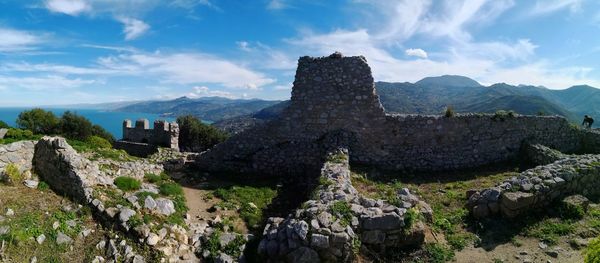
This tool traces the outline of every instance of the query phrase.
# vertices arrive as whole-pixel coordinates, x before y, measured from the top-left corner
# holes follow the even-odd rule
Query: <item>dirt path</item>
[[[178,172],[172,177],[177,178],[183,189],[186,200],[186,206],[188,207],[189,221],[191,223],[208,223],[218,217],[222,219],[232,217],[237,218],[233,223],[235,228],[242,233],[248,233],[247,225],[239,218],[237,211],[233,210],[229,210],[215,209],[215,205],[220,204],[222,200],[212,195],[212,189],[216,188],[215,182],[209,182],[201,178],[193,180],[181,172]]]
[[[455,262],[473,263],[488,262],[495,262],[495,260],[503,260],[497,262],[511,262],[520,263],[524,262],[541,263],[555,262],[568,263],[579,263],[583,262],[583,257],[580,252],[572,249],[565,243],[550,247],[550,250],[558,252],[558,257],[553,257],[545,253],[539,246],[539,240],[532,238],[520,238],[518,243],[522,244],[518,247],[511,243],[502,244],[497,246],[492,251],[487,251],[482,248],[468,247],[456,253]]]

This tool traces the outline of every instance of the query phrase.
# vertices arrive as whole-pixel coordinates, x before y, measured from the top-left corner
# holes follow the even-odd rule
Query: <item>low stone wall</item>
[[[499,215],[512,218],[538,208],[543,208],[559,198],[574,194],[592,195],[600,194],[600,155],[573,155],[549,164],[533,168],[523,172],[518,176],[510,179],[494,187],[477,191],[470,192],[467,206],[475,218],[482,218]]]
[[[555,150],[540,144],[534,144],[527,142],[523,143],[521,151],[526,159],[526,161],[534,165],[545,165],[550,164],[559,160],[567,158],[569,156],[557,150]]]
[[[113,148],[123,150],[129,154],[133,156],[145,158],[149,156],[158,152],[158,146],[145,143],[139,143],[120,140],[113,143]]]
[[[21,141],[5,145],[0,145],[0,172],[4,171],[4,168],[9,164],[15,164],[19,168],[20,172],[28,171],[32,169],[32,161],[34,153],[35,141]]]
[[[272,262],[278,262],[282,260],[289,262],[350,262],[361,245],[378,250],[383,250],[389,247],[395,248],[410,245],[420,245],[424,240],[424,225],[419,221],[410,226],[406,225],[408,214],[416,211],[415,217],[421,210],[407,210],[416,207],[422,208],[426,218],[431,218],[431,210],[428,205],[420,201],[405,188],[399,195],[402,202],[402,207],[390,205],[386,201],[369,199],[361,196],[351,184],[347,150],[340,150],[331,153],[328,157],[329,161],[324,164],[321,171],[321,185],[315,190],[313,199],[304,203],[302,207],[286,218],[269,218],[258,249],[260,254]]]

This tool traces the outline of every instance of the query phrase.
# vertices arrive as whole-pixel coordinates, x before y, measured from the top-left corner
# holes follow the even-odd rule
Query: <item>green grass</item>
[[[591,241],[588,246],[585,252],[585,263],[596,263],[600,262],[600,237]]]
[[[40,181],[38,185],[37,189],[43,191],[48,190],[50,188],[48,184],[46,182],[42,181]]]
[[[559,237],[574,233],[576,229],[576,225],[571,221],[567,220],[551,219],[545,219],[534,224],[527,229],[525,233],[528,236],[535,237],[548,244],[553,245],[557,243]]]
[[[453,250],[443,245],[435,243],[430,243],[432,244],[425,244],[424,248],[429,258],[428,262],[435,263],[442,263],[450,261],[454,258],[455,255]]]
[[[338,154],[335,154],[327,156],[327,162],[336,163],[344,163],[348,161],[348,155],[346,154],[340,153],[336,153]]]
[[[343,201],[335,201],[330,207],[331,212],[335,217],[339,219],[342,226],[347,226],[351,224],[353,215],[350,206],[347,202]]]
[[[10,185],[16,185],[21,183],[24,179],[24,178],[23,174],[19,172],[19,167],[15,164],[11,163],[6,166],[4,171],[2,172],[3,174],[3,178],[4,182]]]
[[[263,221],[263,210],[270,204],[272,199],[277,195],[276,191],[270,188],[266,187],[238,186],[231,186],[233,187],[219,188],[214,191],[214,196],[215,196],[223,200],[222,206],[227,207],[239,207],[240,216],[250,228],[255,228]],[[250,203],[255,204],[254,208]]]
[[[160,194],[167,196],[172,196],[183,195],[183,191],[182,187],[178,184],[174,182],[165,182],[161,184],[160,183],[159,190]]]
[[[147,182],[157,184],[159,183],[170,179],[169,175],[164,172],[159,175],[149,173],[145,174],[144,178]]]
[[[118,188],[123,191],[132,191],[139,190],[141,187],[141,182],[138,180],[134,178],[125,176],[120,176],[116,178],[115,177],[114,183],[117,187]]]

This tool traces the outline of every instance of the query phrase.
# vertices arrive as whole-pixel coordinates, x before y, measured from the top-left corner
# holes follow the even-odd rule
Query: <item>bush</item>
[[[3,170],[3,174],[2,178],[4,182],[10,185],[15,185],[23,181],[24,177],[23,178],[23,174],[21,174],[17,165],[11,163],[6,166],[4,172]]]
[[[0,120],[0,129],[4,128],[8,128],[7,129],[11,127],[5,122]]]
[[[596,238],[590,242],[587,249],[586,250],[585,259],[584,263],[596,263],[600,262],[600,238]]]
[[[425,250],[429,257],[429,262],[437,263],[441,263],[449,261],[453,259],[455,255],[454,252],[450,249],[440,244],[435,243],[425,244]]]
[[[120,190],[126,191],[130,191],[139,190],[141,187],[141,182],[138,180],[134,178],[125,176],[122,176],[115,178],[114,183]]]
[[[144,177],[145,180],[150,183],[158,183],[162,181],[167,180],[171,177],[164,172],[159,175],[147,173]]]
[[[96,136],[92,135],[86,139],[86,141],[89,147],[93,149],[111,149],[112,147],[111,143],[107,140],[103,138]]]
[[[70,111],[66,111],[60,119],[59,128],[60,134],[70,139],[82,140],[86,140],[92,136],[100,137],[110,142],[114,141],[114,137],[101,127],[97,125],[93,125],[88,119],[76,113]]]
[[[174,196],[183,195],[183,190],[179,184],[171,182],[166,182],[168,183],[164,183],[159,186],[159,190],[160,194],[167,196]]]
[[[188,115],[176,118],[180,129],[179,140],[179,146],[183,151],[200,152],[209,149],[215,145],[224,141],[228,138],[227,134],[209,125],[203,123],[198,119],[192,115]]]
[[[449,118],[455,116],[455,113],[452,107],[450,106],[448,106],[445,111],[445,117]]]
[[[350,205],[347,202],[343,201],[337,201],[331,205],[331,210],[332,214],[340,219],[340,224],[341,222],[342,226],[347,226],[351,224],[353,215],[352,212]]]
[[[37,108],[30,110],[21,112],[18,117],[16,121],[18,127],[22,129],[30,130],[35,134],[55,134],[57,131],[59,120],[52,112],[43,110],[44,109]]]

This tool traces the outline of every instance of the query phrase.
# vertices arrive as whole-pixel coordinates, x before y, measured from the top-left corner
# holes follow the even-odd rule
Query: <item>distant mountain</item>
[[[476,81],[467,77],[454,75],[445,75],[437,77],[427,77],[415,83],[416,85],[423,86],[433,86],[454,87],[481,87],[482,85]]]
[[[251,114],[278,103],[281,101],[271,101],[255,99],[246,100],[244,99],[231,99],[219,97],[205,97],[196,99],[192,99],[187,97],[182,97],[173,100],[161,101],[146,101],[136,103],[115,109],[115,111],[152,113],[173,116],[177,116],[191,114],[203,120],[214,121]]]
[[[507,95],[497,98],[472,104],[458,109],[458,111],[465,112],[472,112],[493,113],[499,110],[512,110],[518,113],[526,115],[560,115],[572,120],[576,120],[577,116],[574,114],[542,97],[534,96]]]

